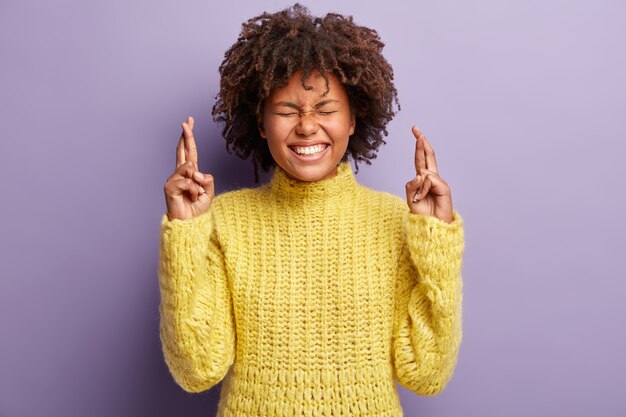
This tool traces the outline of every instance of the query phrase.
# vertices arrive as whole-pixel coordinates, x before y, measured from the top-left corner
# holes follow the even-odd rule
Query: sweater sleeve
[[[161,221],[159,271],[160,300],[160,337],[165,361],[175,381],[187,392],[199,392],[209,389],[223,379],[234,360],[235,354],[235,330],[231,296],[226,275],[223,254],[216,238],[210,208],[207,212],[188,220],[170,219],[164,214]]]
[[[461,273],[464,244],[463,221],[458,212],[453,211],[454,220],[449,224],[433,216],[413,214],[408,210],[405,220],[405,243],[399,258],[392,350],[394,372],[401,385],[420,395],[434,396],[442,392],[452,376],[455,368],[462,337],[462,282]]]

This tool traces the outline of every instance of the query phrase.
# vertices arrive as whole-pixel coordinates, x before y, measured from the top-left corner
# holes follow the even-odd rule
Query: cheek
[[[329,136],[335,140],[347,140],[351,133],[350,118],[340,119],[329,121],[323,125],[325,130]]]
[[[268,135],[273,135],[271,136],[279,137],[286,136],[293,128],[294,123],[287,119],[273,119],[265,124],[265,128]]]

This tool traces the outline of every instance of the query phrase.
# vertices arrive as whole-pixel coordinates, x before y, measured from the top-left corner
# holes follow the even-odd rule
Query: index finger
[[[412,131],[416,139],[415,151],[415,155],[414,160],[416,172],[419,175],[422,169],[426,169],[425,147],[422,133],[416,126],[412,126]]]
[[[181,136],[179,139],[176,152],[176,168],[178,168],[182,163],[183,165],[186,161],[184,143],[184,134],[181,134]]]
[[[193,131],[192,130],[194,121],[192,117],[189,117],[187,122],[182,123],[184,139],[186,155],[186,160],[192,162],[196,170],[198,169],[198,164],[197,149],[193,135]]]

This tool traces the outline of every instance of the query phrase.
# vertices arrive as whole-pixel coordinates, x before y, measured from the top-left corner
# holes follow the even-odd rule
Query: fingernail
[[[205,189],[203,187],[199,186],[198,185],[199,192],[202,193],[200,194],[205,193]]]
[[[193,176],[196,180],[200,181],[204,179],[203,178],[202,174],[199,174],[201,173],[197,171],[195,172],[194,172]]]

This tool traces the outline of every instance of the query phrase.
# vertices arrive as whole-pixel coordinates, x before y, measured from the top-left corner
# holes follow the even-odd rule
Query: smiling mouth
[[[319,154],[323,152],[330,145],[326,144],[317,144],[310,146],[288,146],[292,151],[300,156],[314,156]]]

